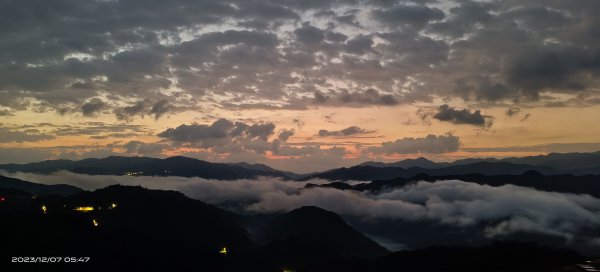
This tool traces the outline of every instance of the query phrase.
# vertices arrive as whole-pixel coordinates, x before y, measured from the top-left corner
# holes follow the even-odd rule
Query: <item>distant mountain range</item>
[[[545,166],[554,168],[560,170],[566,170],[575,172],[600,171],[600,152],[593,152],[591,153],[551,153],[546,155],[519,157],[514,157],[498,159],[494,158],[473,158],[463,159],[452,162],[434,162],[425,158],[409,159],[391,163],[375,162],[371,161],[360,164],[359,166],[388,167],[398,167],[407,168],[416,167],[420,168],[433,169],[459,165],[466,165],[481,162],[489,162],[493,163],[502,162],[517,164],[536,166]]]
[[[261,176],[274,177],[292,180],[307,180],[316,178],[330,180],[358,180],[363,181],[380,180],[396,178],[409,178],[419,174],[426,174],[432,176],[462,175],[471,174],[496,175],[518,175],[528,171],[535,171],[544,175],[570,174],[575,175],[600,174],[600,152],[593,153],[553,153],[542,156],[497,159],[491,158],[458,160],[453,162],[434,162],[424,158],[408,159],[392,163],[372,162],[366,162],[356,166],[333,169],[327,171],[307,174],[299,174],[275,169],[263,164],[235,163],[214,163],[180,156],[163,159],[143,157],[121,157],[115,156],[99,159],[86,159],[78,161],[64,160],[52,160],[26,164],[6,164],[0,165],[0,170],[12,172],[25,172],[48,173],[63,170],[84,174],[97,175],[169,176],[196,177],[223,180],[246,179],[253,179]]]
[[[318,185],[309,183],[305,187],[323,187],[334,188],[342,190],[351,190],[376,192],[389,189],[402,187],[411,183],[422,181],[433,182],[447,180],[459,180],[483,185],[498,186],[508,185],[508,184],[532,188],[542,191],[567,193],[582,194],[588,194],[600,198],[600,175],[592,175],[576,176],[568,174],[552,175],[543,175],[535,171],[528,171],[518,175],[494,175],[472,174],[431,176],[426,174],[421,174],[408,178],[397,177],[391,179],[375,180],[370,182],[353,185],[343,182],[336,181],[329,183]]]
[[[381,180],[395,178],[409,178],[419,174],[425,174],[433,176],[456,175],[474,174],[475,173],[487,175],[517,175],[529,171],[535,171],[547,175],[552,175],[570,172],[547,166],[536,166],[521,164],[516,164],[505,162],[490,162],[483,161],[467,164],[452,165],[445,167],[433,168],[409,167],[411,168],[393,167],[355,166],[347,168],[341,168],[315,174],[302,178],[302,180],[307,180],[316,178],[330,180],[358,180],[362,181]]]
[[[552,153],[548,155],[517,158],[496,159],[492,158],[480,159],[464,159],[449,163],[445,162],[437,163],[424,158],[408,159],[392,163],[372,162],[366,162],[356,166],[345,168],[340,168],[305,176],[300,179],[307,180],[315,178],[330,180],[359,180],[363,181],[399,178],[409,178],[419,174],[426,174],[432,176],[463,175],[470,174],[495,175],[519,175],[528,171],[534,171],[546,175],[570,174],[577,175],[600,174],[600,152],[593,153]]]
[[[253,165],[244,163],[238,164],[213,163],[195,159],[180,156],[163,159],[143,157],[127,157],[111,156],[106,158],[96,159],[86,159],[78,161],[64,160],[52,160],[26,164],[6,164],[0,165],[0,169],[12,172],[23,172],[50,173],[62,170],[70,171],[76,173],[94,175],[120,175],[143,176],[168,176],[199,177],[209,179],[227,180],[242,179],[252,179],[262,176],[278,177],[288,179],[292,179],[297,176],[288,176],[287,172],[276,170],[264,165]]]

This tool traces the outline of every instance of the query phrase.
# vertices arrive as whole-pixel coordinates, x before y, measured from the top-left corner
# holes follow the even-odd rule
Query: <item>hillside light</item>
[[[94,207],[88,206],[80,206],[82,207],[78,207],[74,208],[75,211],[84,212],[89,212],[94,210]]]
[[[41,208],[43,213],[46,214],[47,212],[47,208],[44,204]]]
[[[218,252],[223,255],[227,255],[227,249],[228,248],[224,247]]]
[[[94,227],[98,227],[99,226],[99,222],[94,219],[92,221]]]

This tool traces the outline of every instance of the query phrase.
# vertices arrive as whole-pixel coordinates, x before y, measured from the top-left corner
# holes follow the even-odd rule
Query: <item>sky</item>
[[[307,172],[352,165],[366,161],[395,161],[406,158],[424,157],[437,161],[450,161],[463,158],[527,156],[555,152],[587,152],[600,150],[600,20],[600,0],[515,0],[493,1],[443,0],[407,1],[379,0],[173,0],[0,1],[0,163],[21,163],[52,159],[77,159],[115,155],[163,157],[181,155],[210,161],[262,163],[284,170]]]

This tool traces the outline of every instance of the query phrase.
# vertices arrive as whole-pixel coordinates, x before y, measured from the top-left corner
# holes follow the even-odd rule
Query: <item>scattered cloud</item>
[[[581,152],[585,153],[590,152],[600,151],[600,143],[549,143],[551,144],[529,145],[516,146],[496,147],[489,147],[471,148],[465,147],[461,148],[461,151],[472,152],[505,152],[509,153],[514,152],[523,152],[558,153]]]
[[[364,91],[350,92],[347,90],[342,90],[338,92],[331,90],[327,93],[317,92],[314,93],[314,103],[320,105],[335,105],[339,106],[343,105],[348,106],[368,106],[372,105],[389,106],[397,105],[400,102],[392,95],[388,94],[384,94],[374,89],[368,89]]]
[[[11,12],[2,23],[6,35],[0,38],[2,48],[0,74],[0,105],[10,111],[43,108],[60,112],[65,108],[78,109],[86,116],[92,116],[102,104],[90,100],[98,97],[109,98],[118,117],[124,120],[149,115],[159,118],[174,108],[191,109],[208,100],[220,106],[304,110],[315,104],[334,106],[388,106],[419,101],[431,101],[433,96],[461,98],[468,102],[509,100],[520,104],[542,99],[541,92],[578,94],[597,90],[598,60],[596,27],[600,22],[588,11],[600,8],[594,1],[575,2],[566,0],[547,2],[538,1],[450,1],[435,3],[431,1],[326,1],[322,4],[299,4],[294,1],[267,1],[208,0],[197,2],[177,1],[177,4],[106,1],[61,3],[61,8],[24,1],[5,6]],[[328,24],[322,25],[321,18],[328,18]],[[95,10],[111,10],[96,15]],[[246,106],[240,101],[255,101]],[[341,88],[334,82],[345,82]],[[137,18],[123,21],[118,18]]]
[[[511,107],[507,109],[505,113],[507,117],[512,117],[520,113],[521,111],[521,109],[517,107]]]
[[[50,140],[56,138],[54,135],[48,134],[41,131],[37,129],[32,129],[18,130],[7,127],[0,126],[0,143],[17,143],[32,142],[36,142]]]
[[[335,131],[332,131],[324,129],[319,130],[318,135],[316,136],[323,137],[342,137],[358,135],[372,133],[375,131],[366,130],[357,126],[351,126],[344,129]]]
[[[441,135],[434,135],[430,134],[422,138],[414,138],[410,137],[404,138],[391,142],[383,142],[380,146],[370,147],[367,149],[371,152],[377,154],[386,154],[390,155],[395,154],[437,154],[453,152],[457,151],[460,145],[460,138],[451,134]]]
[[[96,115],[98,113],[107,108],[108,105],[103,101],[99,99],[95,98],[81,106],[81,111],[83,115],[84,116],[88,117],[92,117]]]
[[[467,109],[457,110],[445,104],[439,107],[437,111],[432,117],[438,120],[443,121],[450,122],[456,124],[465,124],[479,126],[491,126],[490,116],[486,116],[482,115],[480,110],[476,110],[473,112]]]

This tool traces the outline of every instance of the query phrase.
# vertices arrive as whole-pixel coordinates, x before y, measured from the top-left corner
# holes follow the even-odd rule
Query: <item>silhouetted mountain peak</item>
[[[144,176],[172,176],[195,177],[224,180],[257,178],[259,176],[268,176],[286,178],[294,178],[294,173],[284,172],[273,169],[267,171],[259,169],[255,169],[222,163],[214,163],[182,156],[177,156],[164,159],[145,157],[131,157],[112,156],[104,158],[93,158],[76,161],[49,161],[27,164],[10,164],[0,165],[0,169],[4,169],[10,171],[49,173],[61,170],[71,171],[77,173],[95,175],[121,175]]]
[[[24,181],[19,179],[2,176],[0,176],[0,188],[10,189],[14,189],[29,193],[35,195],[57,195],[66,196],[75,194],[80,192],[84,190],[77,187],[71,185],[63,184],[49,185],[34,183],[28,181]]]
[[[276,217],[261,230],[262,240],[265,241],[292,240],[306,241],[308,243],[321,245],[322,247],[333,249],[334,252],[343,256],[351,256],[367,258],[382,256],[388,253],[386,249],[355,230],[351,227],[340,217],[335,213],[316,207],[309,206],[296,209],[288,213]]]
[[[530,170],[523,172],[522,176],[535,177],[543,177],[543,174],[537,171],[533,170]]]

